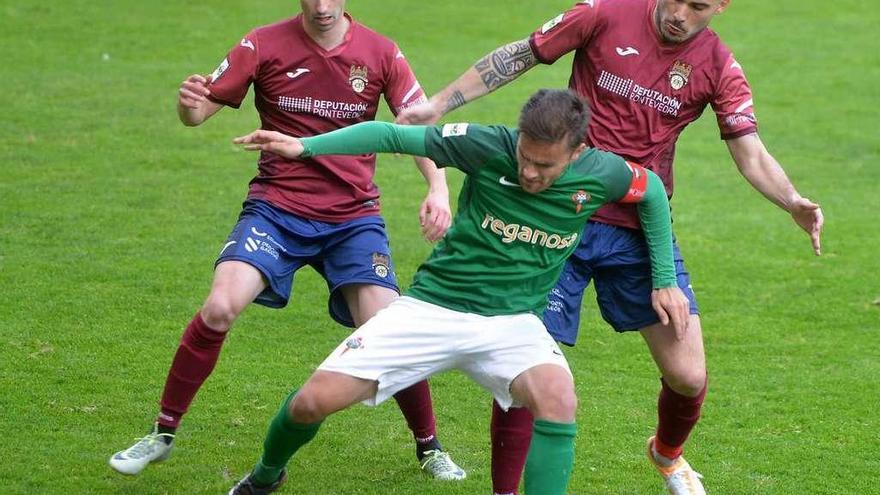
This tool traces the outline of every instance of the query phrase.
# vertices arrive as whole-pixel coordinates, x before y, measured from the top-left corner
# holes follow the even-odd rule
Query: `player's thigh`
[[[468,335],[463,335],[458,347],[461,356],[458,367],[475,381],[492,393],[498,403],[504,409],[521,404],[511,393],[512,382],[527,370],[543,365],[552,365],[570,375],[568,364],[557,343],[547,331],[540,319],[532,314],[515,315],[484,317],[473,315],[480,320],[474,322]]]
[[[354,324],[357,328],[362,325],[376,314],[380,310],[386,307],[399,296],[398,291],[383,286],[359,283],[355,284],[344,285],[340,288],[350,312]]]
[[[326,279],[330,293],[328,308],[331,315],[337,322],[350,327],[358,326],[374,315],[379,310],[387,305],[399,291],[388,239],[383,220],[379,217],[367,217],[339,225],[324,244],[320,261],[313,265]]]
[[[575,256],[571,256],[566,262],[557,283],[548,295],[548,303],[542,318],[547,329],[556,341],[572,346],[576,343],[579,332],[580,314],[584,291],[591,281],[592,275],[592,269],[589,264]]]
[[[290,414],[299,422],[312,423],[323,420],[327,416],[376,395],[378,382],[336,372],[316,370],[297,393],[294,399],[289,405]]]
[[[706,363],[700,316],[691,314],[686,334],[682,340],[677,340],[674,328],[670,325],[665,326],[659,323],[645,327],[640,331],[650,350],[652,356],[662,375],[667,382],[675,391],[688,396],[695,396],[703,389],[706,379]]]
[[[264,280],[264,287],[252,300],[259,304],[274,308],[284,307],[289,302],[295,272],[321,251],[320,234],[309,220],[279,209],[266,202],[260,201],[248,201],[243,209],[238,221],[217,260],[217,266],[232,261],[246,263],[258,271]]]
[[[577,399],[572,376],[567,369],[555,364],[541,364],[525,371],[514,379],[510,388],[515,401],[526,406],[536,418],[545,419],[560,422],[573,422],[577,407]]]
[[[651,267],[650,253],[640,232],[624,232],[620,234],[630,236],[629,242],[621,243],[619,248],[595,269],[594,280],[599,308],[603,318],[618,332],[638,330],[659,323],[659,318],[652,305],[653,277]],[[674,260],[677,284],[690,302],[690,314],[695,315],[699,313],[695,295],[691,285],[691,280],[678,247],[674,245]]]
[[[457,353],[457,343],[469,329],[466,322],[462,324],[459,313],[408,297],[400,297],[341,342],[319,366],[319,370],[340,373],[359,378],[378,382],[375,396],[363,402],[369,405],[379,404],[396,393],[438,372],[451,368],[454,364]]]
[[[230,260],[218,264],[215,269],[211,290],[202,308],[202,316],[209,327],[222,330],[234,321],[247,305],[251,303],[266,287],[266,281],[261,272],[247,262]]]

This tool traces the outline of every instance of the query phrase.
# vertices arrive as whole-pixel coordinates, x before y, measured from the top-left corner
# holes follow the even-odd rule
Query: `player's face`
[[[313,29],[317,31],[324,32],[332,30],[340,21],[343,17],[345,9],[345,0],[300,0],[304,21]]]
[[[528,136],[521,133],[518,139],[517,150],[518,172],[518,182],[524,191],[534,194],[542,192],[551,186],[562,174],[570,162],[574,160],[584,149],[586,145],[582,143],[572,151],[567,138],[555,143],[549,143],[532,139]]]
[[[731,0],[658,0],[655,12],[655,19],[659,33],[664,42],[673,44],[685,42],[707,27],[712,18],[726,9]]]

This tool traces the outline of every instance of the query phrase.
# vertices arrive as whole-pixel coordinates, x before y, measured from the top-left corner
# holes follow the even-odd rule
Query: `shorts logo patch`
[[[373,269],[377,276],[384,278],[388,276],[389,272],[390,260],[390,256],[376,252],[374,252],[372,256],[372,265]]]
[[[591,195],[587,192],[583,190],[579,190],[571,196],[571,200],[575,203],[576,207],[575,212],[576,214],[580,213],[584,205],[590,201]]]
[[[353,90],[357,93],[362,93],[368,83],[368,68],[365,66],[352,65],[350,69],[350,74],[349,81]]]
[[[350,350],[354,349],[354,350],[363,348],[364,346],[363,341],[361,337],[349,337],[345,342],[345,348],[340,354],[340,356],[343,355]]]
[[[277,249],[267,242],[260,240],[256,240],[251,237],[247,237],[245,241],[245,248],[249,253],[253,253],[257,251],[261,251],[266,253],[271,256],[275,259],[279,259],[279,254]]]

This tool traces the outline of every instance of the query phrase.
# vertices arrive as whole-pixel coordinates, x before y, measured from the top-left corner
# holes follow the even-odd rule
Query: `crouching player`
[[[525,468],[525,488],[528,495],[564,495],[573,465],[577,398],[567,361],[540,319],[548,294],[558,278],[567,257],[575,249],[586,221],[602,204],[615,201],[636,202],[651,253],[654,288],[654,307],[661,319],[683,333],[688,317],[688,300],[676,285],[668,200],[658,176],[611,153],[587,148],[582,141],[590,117],[587,105],[569,90],[541,90],[531,97],[521,112],[518,129],[468,124],[448,124],[440,127],[404,126],[375,122],[360,124],[328,134],[299,139],[268,131],[257,131],[234,141],[248,149],[275,153],[285,157],[392,152],[431,157],[439,166],[455,166],[467,174],[453,226],[417,271],[411,289],[340,343],[300,389],[291,393],[271,423],[262,456],[251,473],[229,490],[232,495],[255,495],[273,492],[286,480],[286,465],[293,455],[315,436],[324,418],[360,401],[375,406],[411,384],[448,369],[459,369],[492,393],[501,408],[526,407],[534,416],[534,433]]]

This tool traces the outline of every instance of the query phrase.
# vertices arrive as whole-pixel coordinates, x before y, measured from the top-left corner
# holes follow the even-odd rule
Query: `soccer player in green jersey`
[[[685,332],[689,302],[675,282],[669,205],[663,185],[655,174],[608,152],[587,148],[582,141],[589,118],[588,106],[569,90],[541,90],[531,97],[521,112],[518,129],[468,124],[448,124],[440,127],[404,126],[378,122],[360,124],[322,135],[299,139],[276,132],[259,130],[234,141],[250,150],[260,150],[290,158],[332,154],[392,152],[431,157],[439,166],[455,166],[467,174],[453,226],[418,270],[410,290],[363,325],[337,347],[299,390],[291,393],[271,423],[262,456],[253,471],[230,490],[231,495],[267,494],[277,489],[286,478],[285,466],[296,451],[314,437],[324,418],[359,401],[375,406],[408,386],[441,371],[458,368],[492,393],[501,408],[526,406],[534,416],[534,433],[525,468],[525,488],[528,495],[564,495],[573,465],[577,397],[567,361],[539,318],[552,288],[591,214],[606,202],[635,202],[651,253],[654,306],[661,320]]]

